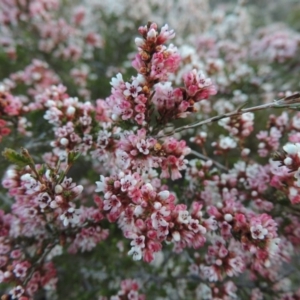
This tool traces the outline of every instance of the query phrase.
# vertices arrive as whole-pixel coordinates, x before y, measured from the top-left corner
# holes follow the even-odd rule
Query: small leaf
[[[39,170],[38,173],[41,177],[42,176],[46,173],[47,168],[46,165],[43,164]]]
[[[65,177],[65,173],[63,172],[62,171],[59,175],[57,182],[57,184],[58,184],[62,183]]]
[[[14,150],[9,148],[5,148],[2,154],[6,159],[12,163],[17,165],[21,167],[24,167],[28,165],[31,165],[32,162],[30,158],[26,155],[20,154]]]
[[[68,164],[72,164],[74,162],[80,157],[81,153],[76,151],[70,151],[68,154]]]

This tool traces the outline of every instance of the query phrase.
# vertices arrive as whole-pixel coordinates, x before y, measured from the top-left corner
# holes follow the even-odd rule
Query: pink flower
[[[143,89],[139,86],[139,82],[137,80],[133,80],[132,83],[130,83],[126,82],[125,84],[126,88],[123,93],[126,97],[130,96],[134,98],[137,97],[138,93]]]

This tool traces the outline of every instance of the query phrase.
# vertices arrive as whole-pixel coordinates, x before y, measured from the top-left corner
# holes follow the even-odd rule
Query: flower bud
[[[147,183],[147,185],[146,183],[144,187],[149,191],[153,191],[153,186],[149,183]]]
[[[58,184],[58,185],[55,186],[55,193],[57,194],[61,194],[63,190],[63,187],[62,186]]]
[[[83,186],[81,185],[79,185],[72,189],[72,190],[76,195],[77,196],[82,193],[83,189]]]
[[[56,196],[55,199],[55,201],[58,205],[63,203],[64,201],[63,197],[61,196]]]
[[[219,201],[216,205],[218,209],[219,207],[219,209],[223,208],[223,204],[220,202]]]
[[[173,240],[176,242],[179,242],[181,240],[180,233],[177,231],[176,231],[172,233]]]
[[[157,210],[159,210],[162,206],[163,205],[159,202],[155,202],[154,204],[154,208]]]
[[[250,149],[246,148],[244,148],[241,152],[241,156],[243,157],[247,157],[250,153]]]
[[[286,157],[284,160],[284,164],[288,166],[292,164],[293,161],[290,157]]]
[[[69,117],[74,115],[76,110],[75,107],[71,106],[70,105],[67,109],[66,113],[67,117],[68,115]]]
[[[222,264],[222,260],[218,259],[215,261],[215,263],[216,265],[221,266]]]
[[[164,201],[169,198],[170,192],[167,190],[163,190],[165,191],[162,191],[158,193],[158,198],[159,196],[160,200]]]
[[[53,209],[57,208],[58,206],[57,202],[55,201],[51,201],[50,203],[50,207]]]
[[[233,220],[233,216],[232,215],[228,213],[229,214],[225,214],[224,216],[224,220],[228,222],[231,222]]]
[[[135,38],[135,43],[137,47],[142,47],[144,44],[144,40],[141,38]]]
[[[69,140],[66,138],[61,138],[60,140],[60,144],[64,146],[67,146],[69,144]]]
[[[140,205],[139,205],[135,207],[134,214],[136,216],[138,216],[142,214],[144,210]]]

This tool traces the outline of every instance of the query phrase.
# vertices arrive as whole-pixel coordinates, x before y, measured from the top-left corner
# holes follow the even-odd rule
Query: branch
[[[165,134],[160,136],[155,137],[160,138],[170,136],[178,132],[211,123],[218,121],[225,118],[231,118],[229,117],[239,116],[245,113],[257,111],[265,109],[274,108],[283,108],[298,109],[300,106],[300,93],[297,93],[292,95],[273,102],[261,105],[248,108],[239,108],[235,111],[216,116],[210,118],[193,124],[187,125],[177,128],[171,132]]]
[[[228,167],[227,169],[225,166],[218,162],[194,150],[191,150],[190,155],[193,155],[203,160],[208,161],[208,160],[212,161],[215,166],[224,171],[228,171]]]

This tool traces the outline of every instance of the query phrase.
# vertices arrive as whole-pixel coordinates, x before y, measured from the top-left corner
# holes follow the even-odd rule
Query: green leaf
[[[80,157],[81,153],[76,151],[70,151],[68,154],[68,164],[72,164],[74,162]]]
[[[30,157],[24,155],[19,153],[14,150],[9,148],[5,148],[2,154],[6,159],[12,163],[17,165],[21,167],[24,167],[32,164]]]

